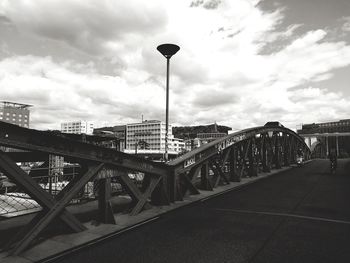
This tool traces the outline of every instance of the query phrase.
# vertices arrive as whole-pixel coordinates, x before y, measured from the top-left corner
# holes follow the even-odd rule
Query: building
[[[119,126],[107,127],[103,127],[94,129],[93,134],[97,136],[114,138],[116,139],[115,142],[117,143],[116,147],[113,146],[109,148],[115,148],[119,150],[120,151],[124,151],[125,147],[126,135],[126,125],[117,125]]]
[[[301,128],[297,132],[300,134],[305,134],[324,133],[332,133],[339,132],[337,133],[346,132],[350,132],[350,119],[346,119],[338,121],[322,123],[302,124]]]
[[[29,109],[32,105],[18,103],[5,101],[0,101],[0,121],[2,121],[17,125],[22,127],[29,128],[30,122],[30,111]]]
[[[31,105],[6,101],[0,101],[0,121],[6,122],[26,128],[29,128],[30,124],[30,112],[29,108],[33,106]],[[0,149],[1,150],[5,152],[22,152],[23,150],[5,147],[1,146]],[[29,163],[25,162],[24,162],[20,164],[21,168],[25,170],[29,168]]]
[[[189,139],[185,141],[185,147],[186,151],[191,151],[195,149],[196,148],[200,147],[202,144],[201,145],[201,140],[199,138],[195,138],[193,139]]]
[[[216,139],[222,136],[229,134],[227,133],[233,129],[230,127],[219,125],[217,123],[206,125],[188,126],[183,126],[173,127],[173,131],[174,137],[179,138],[181,138],[185,140],[197,138],[199,136],[197,135],[202,136],[204,141],[206,139],[212,140],[210,139]]]
[[[197,138],[198,138],[202,141],[204,141],[209,142],[217,139],[223,137],[227,136],[227,133],[213,132],[209,133],[199,133],[197,134]]]
[[[227,136],[227,131],[225,132],[219,132],[218,130],[218,126],[216,122],[215,122],[213,126],[210,131],[199,133],[197,133],[197,139],[198,137],[201,142],[201,145],[207,143],[208,143],[217,139],[223,137]]]
[[[227,134],[225,133],[213,132],[209,132],[211,133],[198,133],[196,138],[185,140],[185,147],[186,151],[191,151],[205,144],[215,140],[219,138],[227,136]]]
[[[90,135],[93,134],[93,129],[94,131],[93,124],[93,123],[89,121],[81,121],[81,120],[79,121],[67,122],[61,123],[61,132],[65,133],[82,134],[86,134]]]
[[[184,151],[185,147],[185,143],[183,139],[176,138],[172,138],[170,142],[169,143],[169,150],[171,150],[177,153],[179,153],[183,151]]]
[[[147,120],[140,123],[134,123],[126,125],[126,145],[125,152],[130,153],[160,155],[162,156],[165,152],[165,142],[166,124],[160,121],[156,120]],[[185,148],[185,145],[182,139],[174,138],[171,125],[169,125],[168,132],[168,154],[175,156]]]

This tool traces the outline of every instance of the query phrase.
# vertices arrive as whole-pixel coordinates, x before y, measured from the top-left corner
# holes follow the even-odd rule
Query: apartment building
[[[0,121],[6,122],[17,125],[22,127],[29,128],[30,120],[30,111],[29,109],[32,105],[18,103],[6,101],[0,101]]]
[[[165,150],[165,142],[166,124],[160,121],[156,120],[147,120],[140,123],[134,123],[126,125],[126,147],[125,152],[129,153],[133,153],[137,152],[139,153],[160,154],[164,154]],[[177,155],[185,146],[183,140],[175,138],[172,132],[172,127],[173,126],[169,125],[168,130],[168,153],[170,154]]]
[[[66,133],[81,134],[85,134],[92,135],[93,133],[94,128],[93,127],[93,123],[89,121],[85,121],[79,120],[81,121],[77,121],[67,122],[61,123],[61,132]]]

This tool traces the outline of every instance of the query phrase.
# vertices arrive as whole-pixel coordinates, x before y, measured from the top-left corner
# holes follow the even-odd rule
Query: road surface
[[[338,170],[335,175],[329,175],[329,162],[325,160],[316,160],[301,167],[291,169],[258,182],[207,201],[199,203],[171,212],[152,222],[133,230],[70,254],[53,262],[67,263],[72,262],[116,262],[120,263],[127,262],[182,262],[220,263],[228,262],[350,262],[350,160],[339,160]]]

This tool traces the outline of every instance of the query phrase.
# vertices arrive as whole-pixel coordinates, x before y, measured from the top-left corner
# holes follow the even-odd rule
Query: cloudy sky
[[[350,0],[180,0],[127,0],[0,0],[0,100],[32,104],[31,127],[38,129],[58,129],[62,121],[81,120],[92,120],[96,126],[125,124],[143,119],[165,119],[165,79],[166,61],[155,48],[161,43],[174,43],[182,48],[171,60],[170,99],[170,122],[176,125],[191,125],[217,123],[239,129],[260,125],[270,120],[276,120],[293,129],[302,123],[319,122],[350,118]]]

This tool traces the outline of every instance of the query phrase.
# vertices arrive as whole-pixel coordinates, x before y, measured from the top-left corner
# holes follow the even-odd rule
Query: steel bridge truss
[[[67,206],[89,182],[93,181],[97,183],[98,216],[100,223],[115,223],[113,208],[111,204],[111,187],[112,181],[117,181],[132,199],[132,206],[129,211],[130,215],[136,215],[143,210],[155,205],[167,205],[173,202],[183,200],[188,195],[200,194],[200,190],[210,191],[221,185],[239,181],[244,177],[253,177],[262,172],[268,172],[272,169],[278,169],[296,162],[296,156],[302,153],[305,159],[310,159],[310,151],[303,139],[291,130],[281,127],[258,127],[244,130],[209,143],[165,164],[153,162],[117,151],[70,139],[61,134],[56,134],[23,128],[6,123],[0,122],[0,170],[6,176],[24,192],[37,202],[42,208],[30,222],[10,240],[3,249],[8,250],[11,254],[16,255],[28,248],[53,221],[59,219],[74,232],[85,231],[85,227],[74,215],[67,211]],[[63,157],[65,161],[76,163],[81,167],[78,176],[72,177],[68,184],[54,196],[45,189],[17,164],[21,162],[43,161],[48,163],[52,155]],[[141,187],[129,177],[132,172],[143,173],[143,178]],[[22,151],[6,151],[10,148]]]
[[[182,200],[187,193],[194,194],[199,194],[198,189],[207,190],[211,190],[221,184],[230,184],[230,182],[240,182],[242,177],[253,177],[262,172],[270,172],[271,169],[279,169],[283,166],[288,166],[296,162],[296,157],[301,154],[306,160],[310,158],[310,150],[304,142],[302,138],[292,131],[282,127],[258,127],[241,131],[230,135],[224,138],[216,140],[168,163],[173,169],[172,173],[175,175],[175,189],[171,201],[178,200]]]

